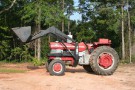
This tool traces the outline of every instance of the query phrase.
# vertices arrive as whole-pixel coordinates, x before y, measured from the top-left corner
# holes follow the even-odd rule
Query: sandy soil
[[[120,65],[116,72],[113,75],[109,76],[99,76],[94,74],[90,74],[84,71],[82,67],[78,66],[77,68],[68,67],[64,76],[50,76],[47,71],[43,68],[45,67],[34,68],[25,64],[27,65],[8,65],[8,68],[12,68],[28,70],[26,73],[4,73],[0,73],[0,90],[135,90],[135,65]]]

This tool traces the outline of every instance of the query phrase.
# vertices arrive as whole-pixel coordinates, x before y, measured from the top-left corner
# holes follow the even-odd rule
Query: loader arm
[[[41,31],[34,35],[31,35],[31,27],[29,26],[27,27],[22,27],[12,28],[13,31],[16,35],[21,41],[21,42],[26,43],[30,42],[37,39],[47,35],[50,34],[52,34],[58,37],[64,41],[66,41],[68,39],[75,43],[75,52],[73,55],[63,42],[62,43],[71,55],[73,56],[74,60],[74,65],[72,66],[77,66],[79,57],[78,48],[78,43],[74,40],[59,30],[53,26],[45,30],[39,30]]]
[[[21,41],[25,43],[30,42],[37,39],[47,35],[50,34],[52,34],[56,36],[65,41],[68,39],[72,41],[73,42],[75,42],[75,40],[74,40],[65,34],[63,33],[59,30],[53,26],[45,30],[41,30],[41,31],[34,35],[31,35],[31,27],[24,27],[16,28],[12,28],[13,32],[18,36]]]
[[[39,38],[48,34],[53,34],[61,39],[65,41],[68,39],[72,41],[73,42],[75,42],[75,40],[74,40],[65,34],[63,33],[59,30],[53,26],[45,30],[42,30],[37,34],[33,36],[32,36],[31,40],[35,40],[35,39]]]

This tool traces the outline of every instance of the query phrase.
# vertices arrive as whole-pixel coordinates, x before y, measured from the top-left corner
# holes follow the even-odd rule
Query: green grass
[[[26,71],[27,70],[22,70],[10,69],[4,68],[0,68],[0,73],[25,73]]]

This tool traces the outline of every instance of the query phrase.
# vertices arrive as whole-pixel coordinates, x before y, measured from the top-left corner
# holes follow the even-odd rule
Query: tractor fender
[[[96,48],[100,46],[111,46],[111,40],[103,38],[99,38],[98,42],[94,42],[93,45],[94,48]]]

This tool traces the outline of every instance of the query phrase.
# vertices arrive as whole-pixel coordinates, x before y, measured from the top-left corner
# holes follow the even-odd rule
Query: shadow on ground
[[[88,72],[83,69],[79,68],[80,69],[76,68],[66,68],[66,72],[77,73],[83,73],[94,74],[95,76],[95,73],[93,72]]]

